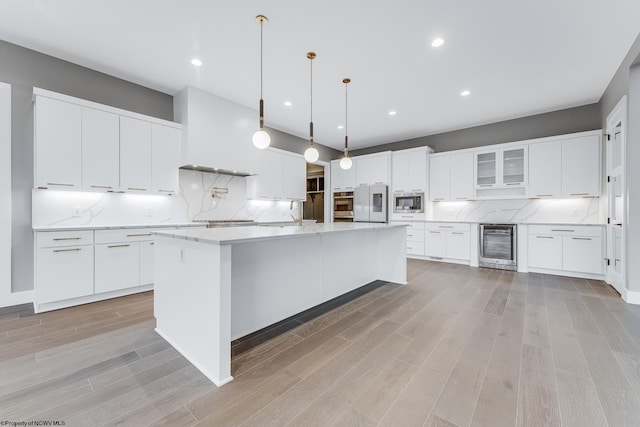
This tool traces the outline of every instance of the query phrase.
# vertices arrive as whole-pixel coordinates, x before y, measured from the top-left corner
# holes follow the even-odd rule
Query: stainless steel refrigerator
[[[355,188],[354,193],[354,222],[377,222],[384,223],[388,222],[388,190],[386,185],[372,185],[368,186],[364,185]]]

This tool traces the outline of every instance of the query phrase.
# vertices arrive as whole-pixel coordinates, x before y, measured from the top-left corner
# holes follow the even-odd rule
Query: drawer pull
[[[545,239],[554,239],[554,237],[552,236],[536,236],[536,238]]]
[[[54,238],[53,241],[60,241],[77,240],[81,240],[81,237],[67,237],[65,238]]]
[[[583,237],[572,237],[573,240],[592,240],[591,238]]]
[[[520,185],[522,185],[522,182],[519,182],[515,183],[506,183],[507,186]]]
[[[536,197],[551,197],[554,195],[550,194],[537,194]]]
[[[569,195],[574,196],[587,196],[590,194],[588,193],[572,193]]]
[[[66,252],[79,251],[82,249],[80,248],[74,248],[70,249],[61,249],[53,250],[54,253]]]
[[[441,232],[439,231],[430,231],[431,234],[441,234]]]
[[[106,246],[109,248],[115,248],[128,247],[131,245],[129,244],[122,244],[118,245],[112,245]]]
[[[480,185],[478,186],[480,187],[491,187],[495,184],[482,184]]]
[[[433,198],[433,201],[441,201],[445,200],[445,198]]]
[[[145,188],[139,188],[133,187],[129,187],[128,190],[141,191],[147,191],[147,189]]]
[[[437,227],[441,228],[455,228],[452,226],[444,226],[443,227],[442,225]]]
[[[415,192],[422,192],[422,189],[413,189],[410,191]]]
[[[575,232],[575,230],[569,229],[553,229],[550,231],[557,232]]]
[[[148,236],[152,236],[152,233],[141,233],[139,234],[127,234],[127,237],[135,237]]]
[[[409,215],[403,215],[400,217],[405,218],[413,218],[413,216]]]
[[[72,187],[76,186],[74,184],[60,183],[54,183],[48,182],[47,185],[62,186]]]
[[[450,234],[457,235],[462,235],[465,233],[461,232],[453,232]]]
[[[466,200],[469,198],[465,197],[456,197],[456,200]]]
[[[112,189],[114,187],[110,186],[93,185],[89,186],[92,188],[108,189]]]
[[[170,193],[175,193],[175,191],[174,190],[170,190],[160,189],[157,191],[161,192]]]

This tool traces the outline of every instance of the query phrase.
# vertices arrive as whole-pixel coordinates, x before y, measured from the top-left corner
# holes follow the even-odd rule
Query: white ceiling
[[[309,107],[309,64],[305,53],[313,49],[318,55],[314,63],[314,124],[316,141],[340,150],[345,132],[336,128],[344,122],[344,76],[353,79],[349,87],[349,143],[353,149],[597,102],[640,31],[640,0],[539,0],[526,2],[511,0],[353,0],[349,1],[255,0],[1,0],[0,5],[0,38],[14,43],[171,94],[190,85],[257,109],[259,96],[259,26],[254,17],[264,13],[270,20],[264,28],[264,92],[266,125],[303,137],[308,137]],[[431,41],[438,35],[447,41],[441,48],[431,48]],[[205,64],[197,69],[189,63],[196,56]],[[473,93],[466,98],[459,95],[465,88]],[[292,108],[282,105],[287,99],[293,103]],[[397,110],[397,116],[388,116],[389,110]]]

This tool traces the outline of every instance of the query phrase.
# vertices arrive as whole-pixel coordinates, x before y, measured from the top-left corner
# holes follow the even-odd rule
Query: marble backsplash
[[[600,200],[596,198],[577,198],[573,199],[540,199],[506,200],[465,201],[457,202],[438,202],[433,204],[433,220],[450,221],[454,220],[465,221],[509,223],[527,223],[525,222],[592,224],[600,223]]]
[[[298,202],[246,200],[246,178],[234,176],[187,170],[180,170],[180,194],[175,196],[85,192],[33,189],[32,194],[32,227],[76,226],[137,225],[172,223],[186,223],[195,220],[214,220],[245,219],[266,222],[291,220],[291,214],[298,218]]]

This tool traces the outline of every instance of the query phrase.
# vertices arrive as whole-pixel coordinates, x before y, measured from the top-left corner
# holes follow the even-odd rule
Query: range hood
[[[181,169],[204,172],[235,176],[244,177],[250,176],[255,174],[234,170],[230,170],[218,168],[209,167],[196,165],[184,165],[179,168]]]

